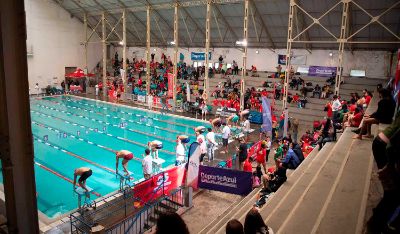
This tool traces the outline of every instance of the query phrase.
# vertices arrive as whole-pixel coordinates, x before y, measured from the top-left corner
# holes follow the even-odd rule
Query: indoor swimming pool
[[[70,96],[56,96],[31,100],[31,115],[35,157],[35,169],[38,205],[38,209],[49,218],[55,218],[78,207],[77,197],[73,192],[73,173],[75,168],[82,167],[90,167],[94,174],[87,180],[87,185],[95,190],[94,198],[109,194],[119,188],[119,181],[115,174],[115,152],[124,149],[134,153],[135,158],[129,162],[128,168],[133,174],[135,181],[143,178],[141,163],[148,141],[158,140],[163,143],[163,148],[159,153],[159,157],[165,160],[163,167],[167,167],[175,163],[175,141],[177,136],[182,134],[189,135],[192,143],[195,138],[193,128],[200,125],[209,126],[204,121],[171,115],[162,115],[156,112],[98,101]]]

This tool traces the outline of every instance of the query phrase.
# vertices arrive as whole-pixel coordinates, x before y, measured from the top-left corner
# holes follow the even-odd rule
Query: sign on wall
[[[328,77],[332,76],[332,73],[335,73],[336,75],[337,68],[335,67],[317,66],[310,66],[309,68],[308,75],[311,76],[317,76]]]
[[[291,65],[306,65],[307,56],[305,55],[295,55],[291,56]],[[286,55],[278,55],[278,64],[282,65],[286,65]]]
[[[252,188],[252,173],[248,172],[234,170],[214,167],[204,166],[200,165],[199,172],[198,184],[200,188],[219,191],[234,194],[242,195],[246,195],[251,192]]]
[[[194,61],[204,61],[205,59],[205,53],[203,52],[191,52],[191,60]],[[211,52],[209,52],[209,60],[211,60]]]

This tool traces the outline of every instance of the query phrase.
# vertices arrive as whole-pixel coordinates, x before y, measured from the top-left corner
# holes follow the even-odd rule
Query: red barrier
[[[260,141],[251,146],[248,150],[248,157],[255,157],[256,154],[258,149],[259,149],[262,142],[263,141]]]

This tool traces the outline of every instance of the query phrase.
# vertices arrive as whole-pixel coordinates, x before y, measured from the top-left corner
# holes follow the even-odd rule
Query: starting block
[[[90,194],[94,191],[93,189],[87,186],[86,186],[89,191],[90,192],[88,192],[84,189],[80,187],[75,188],[74,191],[78,196],[78,208],[81,210],[85,208],[96,208],[96,202],[90,198]]]
[[[119,176],[120,182],[120,190],[123,190],[124,188],[124,187],[133,185],[134,178],[132,176],[132,172],[128,171],[129,175],[125,175],[125,171],[121,170],[123,171],[118,171],[118,173],[116,173],[117,179]]]
[[[156,173],[161,171],[162,167],[162,165],[165,161],[164,159],[158,158],[156,159],[154,159],[152,160],[153,164],[153,173]]]

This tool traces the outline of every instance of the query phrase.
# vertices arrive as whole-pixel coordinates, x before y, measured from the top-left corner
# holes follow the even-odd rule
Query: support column
[[[106,25],[105,14],[103,11],[102,16],[102,41],[103,59],[103,95],[106,99],[108,91],[107,88],[107,54],[106,35]]]
[[[204,91],[207,96],[206,104],[207,103],[209,102],[209,59],[210,41],[210,37],[211,29],[210,31],[211,13],[211,1],[209,0],[207,2],[206,22],[206,35],[205,54],[205,68],[204,87]]]
[[[151,60],[150,55],[150,49],[151,37],[150,39],[151,33],[150,15],[150,11],[151,9],[149,5],[147,8],[147,15],[146,34],[146,92],[148,96],[150,93],[151,76],[150,65]]]
[[[346,37],[347,39],[347,32],[348,18],[349,2],[352,0],[346,0],[342,1],[343,6],[342,9],[342,15],[341,26],[340,37],[338,40],[339,44],[338,53],[338,60],[336,76],[335,83],[335,94],[339,96],[340,84],[342,81],[342,76],[343,56],[345,44],[347,42]]]
[[[174,66],[173,70],[174,74],[173,83],[173,107],[175,110],[176,106],[176,98],[177,92],[176,94],[177,86],[177,79],[178,71],[177,67],[178,61],[179,36],[178,31],[179,33],[179,23],[178,25],[179,19],[178,8],[178,4],[175,4],[174,19],[174,44],[175,42],[174,51]]]
[[[127,82],[127,62],[126,64],[127,56],[127,48],[126,31],[126,11],[124,8],[123,12],[123,16],[122,14],[123,20],[122,24],[123,30],[123,56],[122,54],[123,60],[123,69],[124,71],[122,79],[123,80],[124,92],[127,92],[127,87],[128,89]],[[124,96],[125,98],[125,95]]]
[[[293,18],[295,10],[296,5],[295,0],[290,0],[289,18],[288,21],[288,34],[287,45],[286,58],[285,79],[284,85],[283,102],[283,111],[284,111],[286,115],[288,115],[287,102],[288,93],[289,81],[289,72],[291,64],[291,50],[292,44],[293,38],[292,40],[293,32]],[[287,132],[288,118],[285,118],[284,125],[284,129],[283,136],[287,136]]]
[[[28,80],[26,38],[26,24],[24,2],[23,0],[2,0],[0,3],[0,153],[2,165],[3,180],[8,233],[39,233],[38,222],[38,216],[35,185],[34,162],[30,113],[30,105],[28,93],[29,84]]]
[[[85,35],[84,42],[84,50],[85,68],[84,66],[86,74],[88,73],[88,50],[87,52],[88,47],[88,43],[87,28],[88,28],[87,25],[87,15],[88,14],[84,13],[84,37]]]
[[[244,7],[244,20],[243,43],[244,49],[243,47],[242,58],[242,65],[241,82],[240,101],[240,110],[244,110],[244,101],[245,85],[245,81],[247,62],[247,50],[248,30],[248,25],[249,5],[249,0],[245,0]]]

